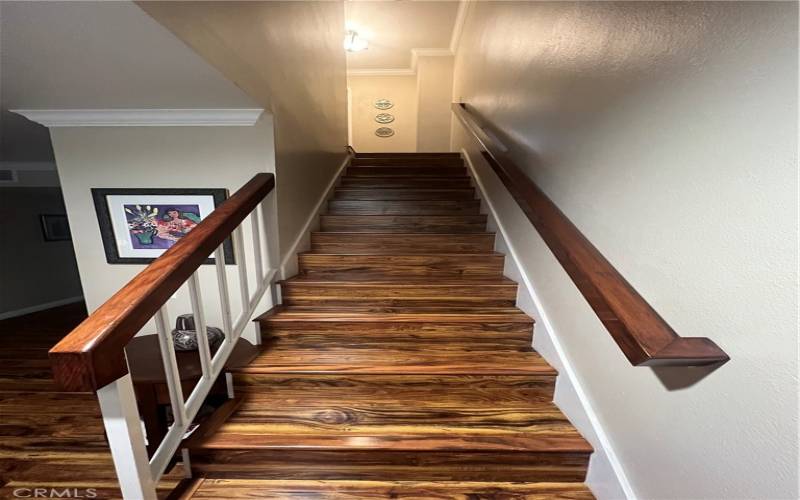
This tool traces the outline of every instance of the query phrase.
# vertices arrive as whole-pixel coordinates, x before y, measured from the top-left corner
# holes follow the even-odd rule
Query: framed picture
[[[223,189],[124,188],[96,188],[91,190],[97,215],[107,262],[113,264],[145,264],[151,262],[187,234],[227,198],[227,191]],[[223,244],[226,265],[235,263],[232,241],[228,238]],[[209,258],[206,263],[213,263],[215,259]]]
[[[67,241],[72,240],[67,217],[65,214],[41,214],[40,219],[44,241]]]

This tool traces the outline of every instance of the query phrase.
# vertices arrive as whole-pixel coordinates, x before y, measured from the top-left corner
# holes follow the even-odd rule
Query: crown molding
[[[469,0],[460,0],[452,33],[449,49],[452,54],[456,54],[460,41],[467,15],[470,3]]]
[[[414,76],[417,72],[411,68],[396,68],[394,69],[351,69],[347,70],[347,75],[350,76]]]
[[[413,48],[411,50],[412,54],[411,59],[411,68],[416,74],[416,70],[418,63],[418,57],[440,57],[453,56],[453,53],[447,48]]]
[[[32,121],[48,127],[104,127],[127,126],[253,126],[264,111],[263,109],[50,109],[19,109],[10,111],[19,114]]]

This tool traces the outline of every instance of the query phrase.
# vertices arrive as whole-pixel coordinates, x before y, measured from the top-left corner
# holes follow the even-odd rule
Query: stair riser
[[[421,167],[415,166],[352,166],[347,168],[346,173],[347,176],[383,176],[388,175],[397,176],[420,177],[431,176],[435,177],[466,176],[467,172],[466,168],[462,166],[425,166]]]
[[[372,201],[338,200],[330,200],[328,214],[333,215],[480,215],[480,200],[415,201]]]
[[[472,323],[422,322],[418,323],[404,322],[351,322],[347,321],[322,323],[309,321],[299,321],[274,324],[267,320],[260,323],[263,337],[273,336],[284,337],[298,336],[306,333],[310,335],[327,335],[333,337],[343,336],[352,338],[353,332],[358,331],[359,337],[367,338],[392,337],[399,339],[407,338],[426,343],[491,344],[507,343],[515,348],[528,348],[532,342],[532,323]]]
[[[399,307],[408,306],[441,306],[466,307],[473,306],[488,307],[493,306],[512,307],[516,300],[517,285],[467,286],[438,286],[421,284],[410,287],[367,285],[333,285],[290,283],[281,284],[282,301],[285,306],[293,305],[342,306],[362,304],[366,303],[373,306]]]
[[[464,163],[461,158],[437,157],[429,157],[403,158],[355,158],[351,160],[351,166],[392,166],[416,168],[427,168],[443,166],[456,167],[463,167]]]
[[[403,233],[414,232],[437,233],[468,233],[485,232],[487,223],[486,215],[462,216],[361,216],[344,216],[322,215],[321,220],[321,231],[350,232],[394,232]]]
[[[417,234],[399,234],[395,235],[375,234],[340,234],[320,232],[313,232],[311,236],[311,247],[313,251],[324,253],[392,253],[484,253],[493,251],[495,234],[445,234],[439,235]]]
[[[356,152],[354,158],[360,159],[375,158],[415,159],[432,157],[435,158],[461,158],[461,154],[457,152],[426,152],[410,152],[406,153],[386,152]]]
[[[303,297],[296,297],[283,300],[283,304],[289,306],[315,306],[338,307],[355,307],[367,304],[375,308],[388,307],[423,307],[427,306],[446,307],[508,307],[514,305],[515,300],[491,299],[475,299],[464,297],[452,297],[448,298],[428,297],[423,299],[409,298],[356,298],[352,299]]]
[[[517,453],[447,452],[405,452],[283,450],[276,452],[272,450],[198,450],[192,452],[192,468],[210,478],[310,479],[398,480],[421,481],[514,481],[539,482],[582,482],[585,478],[589,457],[589,453],[543,453],[521,452]]]
[[[404,188],[412,189],[415,188],[428,189],[439,188],[444,189],[467,188],[471,188],[470,179],[466,177],[460,178],[423,178],[377,177],[348,177],[346,176],[341,179],[340,187],[345,188],[368,188],[372,189],[393,188],[397,189]]]
[[[360,376],[354,375],[316,375],[246,374],[234,372],[235,394],[246,394],[248,399],[274,401],[273,406],[280,405],[283,400],[300,401],[317,400],[321,397],[326,398],[330,395],[350,403],[369,404],[378,407],[396,403],[398,394],[403,394],[406,398],[423,400],[430,407],[451,408],[455,405],[474,405],[478,407],[507,408],[520,408],[537,402],[546,403],[552,401],[556,376],[478,376],[460,375],[436,376],[409,374],[387,376],[375,375]],[[436,398],[431,398],[431,387],[437,387]]]
[[[398,256],[390,255],[351,255],[301,254],[298,258],[300,272],[317,275],[356,272],[368,279],[370,276],[429,277],[501,277],[503,269],[504,257],[500,255],[455,255],[451,256],[443,255]]]
[[[347,200],[443,200],[447,199],[460,200],[470,200],[475,199],[474,188],[456,189],[422,189],[418,190],[402,189],[344,189],[340,188],[335,191],[334,199]]]

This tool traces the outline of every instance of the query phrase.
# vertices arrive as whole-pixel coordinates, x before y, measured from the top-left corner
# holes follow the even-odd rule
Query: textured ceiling
[[[448,49],[449,47],[459,5],[459,1],[417,1],[401,0],[397,1],[345,1],[345,15],[348,29],[354,29],[369,40],[369,50],[347,54],[348,69],[394,69],[411,67],[412,48],[431,48]]]

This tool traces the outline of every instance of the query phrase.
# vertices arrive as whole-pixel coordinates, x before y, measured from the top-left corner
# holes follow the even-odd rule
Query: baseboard
[[[320,197],[314,208],[310,213],[303,227],[283,258],[280,264],[280,278],[285,279],[296,272],[296,255],[305,242],[309,241],[311,230],[321,213],[325,203],[330,197],[342,174],[352,157],[352,153],[348,153]]]
[[[554,400],[579,431],[590,441],[595,450],[591,460],[587,477],[587,484],[599,500],[626,498],[630,500],[635,500],[636,496],[608,437],[602,428],[590,401],[579,380],[574,369],[561,344],[552,322],[547,315],[517,252],[501,217],[497,212],[493,202],[467,151],[462,148],[461,152],[476,187],[479,196],[489,212],[489,224],[497,229],[497,250],[511,256],[506,261],[506,274],[521,283],[518,299],[518,307],[536,319],[535,346],[547,361],[557,367],[559,372]]]
[[[40,304],[19,309],[0,313],[0,320],[2,320],[42,311],[82,301],[84,300],[83,295],[80,295]]]

